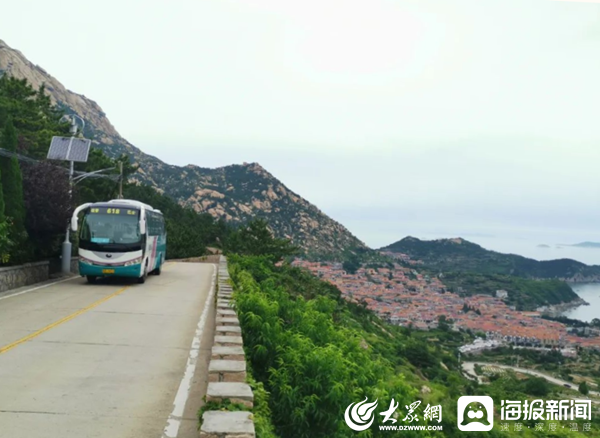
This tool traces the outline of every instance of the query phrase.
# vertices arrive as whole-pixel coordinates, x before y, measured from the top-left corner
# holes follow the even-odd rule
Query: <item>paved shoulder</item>
[[[0,437],[22,437],[33,438],[53,436],[67,437],[137,437],[160,436],[173,409],[173,402],[188,361],[190,346],[209,291],[215,269],[213,265],[174,263],[168,265],[161,276],[151,276],[145,284],[110,284],[88,285],[81,279],[75,279],[0,301]]]

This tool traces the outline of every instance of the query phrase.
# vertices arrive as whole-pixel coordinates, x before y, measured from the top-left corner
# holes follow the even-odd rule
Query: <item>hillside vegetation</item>
[[[540,306],[553,305],[570,302],[579,298],[569,285],[562,281],[556,280],[534,280],[513,276],[497,274],[484,274],[464,272],[450,272],[443,275],[443,281],[450,291],[464,295],[485,294],[494,296],[497,290],[505,290],[509,292],[506,302],[510,305],[514,305],[518,310],[532,310]]]
[[[494,295],[497,290],[506,290],[508,294],[508,303],[516,306],[518,310],[534,310],[538,307],[572,302],[579,298],[566,281],[600,281],[600,266],[589,266],[573,260],[567,259],[540,261],[512,254],[505,254],[485,249],[478,245],[459,238],[427,241],[412,237],[408,237],[381,249],[381,251],[407,255],[414,260],[420,260],[423,264],[419,269],[441,278],[451,291],[466,295],[483,294]]]
[[[460,437],[465,436],[456,426],[456,400],[463,395],[491,395],[498,407],[501,400],[563,399],[562,388],[547,384],[539,379],[516,376],[510,373],[488,385],[480,385],[463,377],[458,371],[457,347],[470,339],[467,334],[451,332],[446,324],[440,324],[440,330],[421,332],[387,324],[366,308],[343,300],[338,289],[305,271],[284,265],[276,267],[269,256],[244,256],[231,254],[228,259],[234,287],[234,298],[243,331],[244,345],[251,374],[260,386],[261,402],[268,405],[257,414],[261,425],[270,424],[263,434],[259,429],[257,437],[314,438],[363,436],[367,437],[388,436],[390,431],[378,430],[383,421],[380,413],[388,409],[392,398],[399,403],[397,424],[402,424],[407,411],[405,407],[416,401],[422,402],[418,411],[419,425],[439,423],[424,421],[423,411],[427,405],[441,405],[443,413],[443,431],[403,431],[403,436],[421,437],[425,436]],[[355,433],[345,424],[344,413],[349,404],[366,399],[373,401],[378,400],[374,425],[365,432]],[[525,422],[524,431],[501,432],[499,425],[484,435],[492,437],[510,436],[541,437],[549,436],[546,423],[543,432],[527,428],[530,423]],[[580,436],[570,430],[566,421],[552,436]],[[586,436],[599,436],[598,419],[595,423]]]
[[[423,261],[426,266],[444,271],[465,272],[474,272],[482,274],[494,274],[511,275],[528,278],[547,279],[558,279],[570,281],[600,281],[600,266],[589,266],[577,261],[569,259],[562,259],[547,261],[540,261],[513,254],[505,254],[485,249],[478,245],[460,238],[454,239],[422,240],[412,237],[407,237],[380,250],[406,254],[415,259]]]
[[[456,358],[450,348],[427,342],[420,333],[410,334],[401,328],[387,325],[365,308],[345,302],[338,289],[301,270],[285,266],[277,268],[264,257],[232,256],[230,260],[230,272],[236,288],[235,301],[243,331],[244,343],[254,378],[263,383],[270,396],[272,420],[280,437],[348,437],[351,431],[344,422],[343,413],[348,405],[368,397],[370,401],[380,400],[381,411],[386,410],[393,397],[402,407],[421,399],[424,407],[428,404],[445,404],[449,385],[455,396],[464,391],[473,392],[472,383],[462,379],[456,369]],[[451,405],[447,404],[443,425],[450,431],[455,428]],[[458,334],[440,333],[452,344],[459,344],[462,336]],[[407,432],[407,436],[448,436],[448,433],[430,435]],[[379,436],[380,432],[373,427],[369,436]],[[431,392],[420,393],[422,385],[427,385]]]

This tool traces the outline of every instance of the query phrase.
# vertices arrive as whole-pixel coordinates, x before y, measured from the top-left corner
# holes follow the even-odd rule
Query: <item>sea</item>
[[[563,315],[570,318],[588,322],[595,318],[600,318],[600,283],[593,283],[591,284],[580,284],[572,285],[572,289],[583,299],[591,305],[587,306],[580,306],[569,310],[563,313]]]
[[[502,232],[485,234],[454,233],[450,234],[443,233],[421,233],[418,237],[422,239],[432,239],[454,237],[459,236],[471,242],[476,243],[489,250],[520,255],[538,260],[549,260],[567,258],[579,261],[589,265],[600,265],[600,248],[585,248],[571,245],[585,241],[600,242],[600,235],[572,235],[568,233],[543,233],[537,232],[519,233],[519,237]],[[581,306],[567,311],[562,315],[587,322],[595,318],[600,318],[600,282],[591,284],[571,284],[572,289],[583,299],[591,305]]]

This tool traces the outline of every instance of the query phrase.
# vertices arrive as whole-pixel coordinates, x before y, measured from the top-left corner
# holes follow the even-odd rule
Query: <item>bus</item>
[[[71,230],[78,232],[78,215],[83,213],[79,235],[79,274],[87,278],[88,283],[95,283],[97,279],[108,277],[130,277],[137,278],[139,283],[145,283],[149,274],[160,275],[162,266],[166,257],[166,234],[164,217],[160,211],[146,204],[133,200],[118,199],[105,202],[87,203],[76,208],[71,219]]]

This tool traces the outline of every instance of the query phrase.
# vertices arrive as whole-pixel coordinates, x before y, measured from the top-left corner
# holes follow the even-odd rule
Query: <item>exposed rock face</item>
[[[40,67],[27,60],[22,53],[11,48],[0,40],[0,75],[7,73],[14,77],[27,79],[37,90],[44,83],[54,102],[67,108],[86,120],[86,136],[94,138],[94,144],[110,156],[115,157],[125,153],[131,158],[132,163],[138,165],[138,172],[130,178],[134,182],[149,185],[199,212],[207,212],[216,218],[222,218],[233,223],[241,223],[256,216],[266,218],[274,232],[281,237],[287,237],[310,253],[319,254],[329,254],[365,246],[344,227],[324,214],[319,209],[285,186],[257,163],[247,163],[212,169],[190,165],[182,167],[167,164],[155,157],[146,154],[120,136],[98,104],[84,96],[69,91],[57,80]]]
[[[99,136],[98,141],[110,144],[113,143],[116,137],[120,138],[118,133],[106,117],[105,114],[97,103],[82,95],[74,93],[68,90],[57,80],[49,74],[42,68],[28,61],[21,52],[11,49],[4,41],[0,40],[0,74],[6,72],[13,76],[22,79],[26,79],[36,90],[44,83],[54,103],[59,103],[68,107],[94,126],[98,134],[105,134]]]

